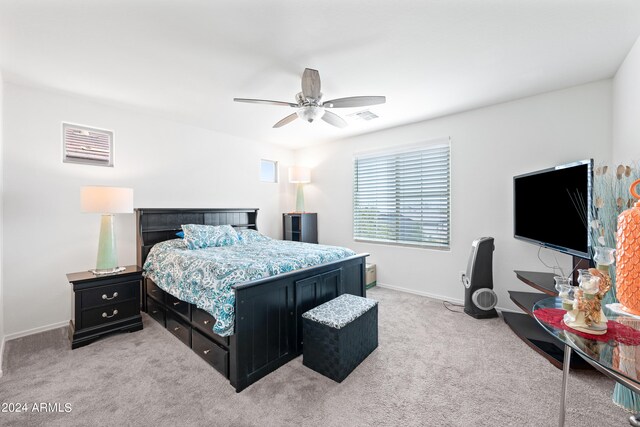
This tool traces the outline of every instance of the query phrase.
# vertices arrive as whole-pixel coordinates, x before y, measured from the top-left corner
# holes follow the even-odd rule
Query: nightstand
[[[106,334],[121,331],[133,332],[143,328],[140,310],[140,293],[142,282],[142,269],[137,266],[127,266],[124,271],[109,275],[97,276],[88,271],[67,274],[67,279],[73,287],[73,317],[70,322],[69,333],[72,349],[86,345]]]

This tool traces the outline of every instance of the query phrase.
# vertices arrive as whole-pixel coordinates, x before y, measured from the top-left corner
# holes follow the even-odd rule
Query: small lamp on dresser
[[[304,184],[311,182],[310,177],[310,169],[306,167],[298,166],[294,166],[289,168],[289,182],[297,184],[296,193],[296,207],[295,212],[301,213],[305,212],[304,203]]]
[[[96,275],[112,274],[123,271],[126,268],[118,266],[114,221],[114,214],[123,213],[133,213],[133,189],[129,188],[94,186],[86,186],[81,188],[81,211],[89,213],[101,213],[102,215],[96,268],[90,271]]]

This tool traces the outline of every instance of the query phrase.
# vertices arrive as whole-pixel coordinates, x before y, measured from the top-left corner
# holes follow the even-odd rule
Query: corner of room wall
[[[640,162],[640,121],[637,116],[640,109],[640,37],[629,52],[613,79],[612,104],[612,161],[625,163],[634,162]]]
[[[3,256],[3,207],[4,201],[3,178],[3,106],[4,83],[1,69],[0,71],[0,377],[2,376],[3,358],[5,337],[4,324],[4,310],[3,287],[4,282],[3,277],[4,273]]]

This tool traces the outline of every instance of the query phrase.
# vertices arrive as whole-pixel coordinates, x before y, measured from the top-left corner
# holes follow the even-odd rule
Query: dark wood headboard
[[[230,225],[239,229],[252,229],[257,230],[257,208],[233,208],[229,209],[217,208],[206,208],[202,209],[192,208],[135,208],[136,216],[137,239],[136,237],[137,266],[142,267],[152,246],[160,242],[176,238],[176,232],[180,231],[183,224],[224,225]]]

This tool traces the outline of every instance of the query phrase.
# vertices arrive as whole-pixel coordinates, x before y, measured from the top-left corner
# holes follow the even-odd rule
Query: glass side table
[[[543,328],[558,339],[565,345],[564,352],[563,375],[559,421],[559,427],[564,426],[566,409],[566,395],[569,373],[571,352],[575,351],[587,362],[600,372],[635,392],[640,394],[640,351],[637,361],[635,355],[640,349],[640,319],[615,313],[603,306],[603,310],[607,320],[617,322],[615,329],[610,327],[607,334],[600,337],[563,329],[556,320],[563,316],[562,301],[554,296],[538,301],[533,307],[533,315]],[[630,418],[630,425],[639,426],[640,415],[636,414]]]

